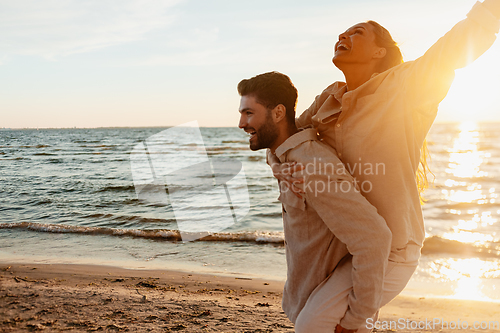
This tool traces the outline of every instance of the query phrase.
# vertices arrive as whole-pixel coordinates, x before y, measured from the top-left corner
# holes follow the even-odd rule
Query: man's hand
[[[294,178],[293,174],[304,169],[304,167],[302,164],[298,164],[295,162],[291,163],[274,163],[270,165],[272,169],[274,177],[278,179],[279,181],[284,183],[297,197],[302,198],[303,190],[296,185],[304,183],[304,177]]]
[[[340,325],[339,323],[336,327],[335,332],[336,333],[354,333],[358,331],[356,330],[352,330],[346,329],[341,326]]]

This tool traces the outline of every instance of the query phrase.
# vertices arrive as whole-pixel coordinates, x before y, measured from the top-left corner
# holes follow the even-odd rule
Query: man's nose
[[[242,129],[246,127],[247,124],[246,117],[245,117],[242,115],[241,114],[238,127]]]

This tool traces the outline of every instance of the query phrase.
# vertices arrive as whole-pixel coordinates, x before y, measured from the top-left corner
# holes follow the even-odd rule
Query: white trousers
[[[341,263],[335,270],[329,278],[324,281],[314,289],[308,300],[296,319],[295,328],[295,333],[334,333],[337,325],[344,316],[348,307],[348,297],[353,288],[352,279],[352,262],[350,259]],[[381,307],[388,303],[398,295],[405,287],[416,269],[420,255],[420,247],[413,245],[409,245],[401,258],[401,255],[390,257],[386,271],[383,288],[383,296]],[[367,329],[365,323],[356,331],[360,333],[372,332]],[[373,324],[378,318],[378,311],[373,317]]]

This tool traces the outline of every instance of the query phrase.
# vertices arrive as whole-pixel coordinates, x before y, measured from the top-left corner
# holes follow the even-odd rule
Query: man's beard
[[[265,123],[256,131],[256,135],[254,141],[250,143],[250,149],[254,151],[265,148],[270,148],[276,140],[278,136],[278,131],[277,127],[273,122],[271,116],[268,116]]]

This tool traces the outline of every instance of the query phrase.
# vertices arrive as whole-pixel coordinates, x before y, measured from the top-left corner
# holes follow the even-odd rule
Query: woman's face
[[[372,26],[367,23],[360,23],[351,27],[343,33],[339,35],[339,39],[334,48],[334,56],[332,60],[335,65],[340,68],[339,65],[350,63],[356,63],[360,64],[375,61],[380,58],[381,52],[383,53],[382,58],[385,54],[385,49],[377,46],[375,42],[376,37]]]

